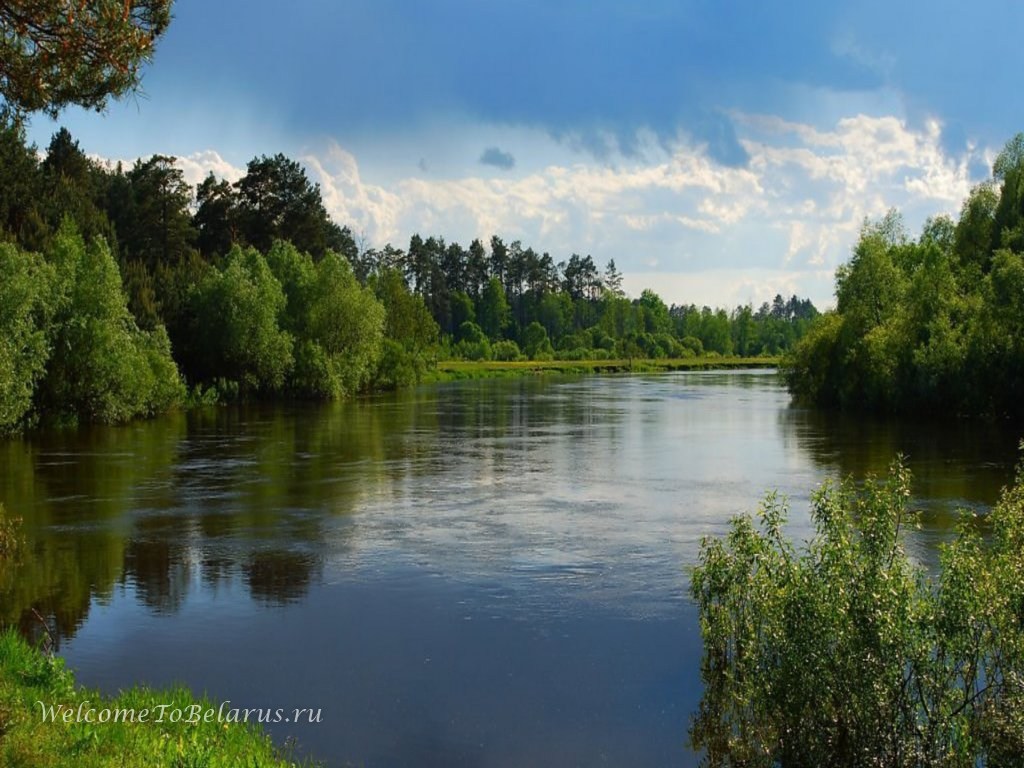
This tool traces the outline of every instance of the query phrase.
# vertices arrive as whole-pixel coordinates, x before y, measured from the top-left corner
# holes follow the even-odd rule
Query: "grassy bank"
[[[672,359],[624,359],[571,361],[563,360],[537,361],[439,361],[435,371],[427,372],[426,381],[432,381],[484,378],[496,378],[535,374],[590,374],[599,373],[652,372],[753,368],[778,368],[780,357],[692,357]]]
[[[15,768],[71,766],[78,768],[119,768],[126,766],[145,766],[153,768],[283,768],[297,763],[274,747],[268,736],[254,723],[259,718],[253,710],[248,724],[241,720],[246,710],[229,709],[234,706],[226,701],[223,707],[180,688],[163,691],[135,688],[110,698],[77,686],[60,657],[50,657],[33,648],[11,630],[0,635],[0,765]],[[94,722],[78,721],[80,714]],[[44,710],[57,716],[44,718]],[[107,722],[97,722],[106,716],[112,718]],[[290,709],[282,716],[294,717]]]

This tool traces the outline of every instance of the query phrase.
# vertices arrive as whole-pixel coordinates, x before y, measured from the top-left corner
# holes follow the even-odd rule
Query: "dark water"
[[[1017,435],[990,427],[903,425],[836,419],[793,407],[773,373],[736,372],[467,382],[338,405],[212,410],[133,425],[0,443],[0,501],[25,520],[31,552],[24,566],[0,587],[0,620],[33,631],[32,606],[57,623],[62,651],[82,682],[111,692],[139,681],[160,685],[178,681],[240,707],[322,708],[322,723],[273,727],[278,741],[290,736],[329,765],[402,766],[686,766],[697,760],[685,747],[689,718],[700,696],[698,633],[685,570],[695,562],[701,536],[723,531],[729,514],[755,509],[764,492],[774,487],[792,498],[792,532],[805,536],[809,492],[828,476],[882,472],[897,452],[908,453],[926,523],[909,544],[917,558],[933,562],[937,543],[950,534],[958,505],[982,508],[993,502],[1015,464]]]

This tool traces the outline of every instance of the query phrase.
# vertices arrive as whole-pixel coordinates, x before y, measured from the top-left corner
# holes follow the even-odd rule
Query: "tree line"
[[[743,306],[731,310],[666,305],[653,290],[627,299],[614,260],[599,270],[592,257],[573,254],[565,262],[497,236],[465,246],[436,237],[412,236],[408,247],[361,248],[351,230],[330,220],[319,189],[299,163],[282,155],[254,157],[236,183],[210,175],[193,189],[173,157],[159,155],[112,167],[89,158],[66,129],[58,130],[43,154],[28,143],[18,122],[0,124],[0,236],[3,279],[0,288],[0,429],[17,429],[44,416],[62,420],[117,421],[162,410],[187,398],[275,396],[329,398],[415,383],[436,359],[586,359],[779,354],[800,338],[817,312],[810,301],[779,296],[758,308]]]
[[[918,239],[910,238],[896,210],[876,222],[866,222],[849,262],[840,267],[836,275],[836,309],[823,315],[794,349],[787,363],[790,388],[796,395],[816,403],[844,409],[887,413],[980,415],[1024,418],[1024,134],[1017,134],[996,158],[991,178],[972,189],[956,221],[946,215],[928,219]]]

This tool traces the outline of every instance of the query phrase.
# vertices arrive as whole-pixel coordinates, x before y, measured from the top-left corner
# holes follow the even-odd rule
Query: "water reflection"
[[[0,444],[0,501],[25,520],[30,554],[14,579],[0,585],[0,621],[31,629],[33,607],[56,623],[68,659],[87,684],[115,688],[140,680],[161,684],[179,680],[217,696],[258,705],[331,707],[332,727],[298,734],[330,764],[405,765],[533,764],[688,765],[695,760],[682,749],[689,716],[699,697],[699,636],[687,594],[686,566],[694,562],[702,535],[722,533],[731,514],[753,510],[767,488],[777,488],[792,499],[794,532],[806,533],[809,492],[828,475],[882,472],[897,451],[908,453],[928,519],[914,544],[926,560],[953,520],[951,506],[986,506],[1011,475],[1016,439],[997,430],[885,424],[841,419],[792,407],[773,373],[707,373],[461,382],[332,406],[249,407],[198,411],[122,428],[44,434]]]
[[[60,637],[70,637],[86,619],[92,601],[110,599],[116,585],[130,584],[136,597],[148,608],[163,613],[176,612],[195,583],[211,585],[240,576],[257,598],[277,603],[298,599],[321,571],[323,533],[331,515],[347,515],[387,464],[382,421],[398,432],[423,415],[414,407],[389,411],[343,403],[330,408],[311,410],[221,409],[189,413],[125,427],[51,433],[1,443],[0,500],[23,517],[29,548],[14,585],[3,594],[0,621],[30,627],[33,608],[53,619]],[[343,548],[344,536],[333,535],[332,549]],[[359,472],[341,471],[349,464],[357,464]]]
[[[792,406],[779,411],[780,433],[787,445],[794,445],[818,465],[838,475],[861,478],[868,474],[883,475],[896,454],[904,454],[914,471],[914,487],[919,503],[934,511],[964,507],[982,509],[994,503],[1002,486],[1008,481],[1018,460],[1017,445],[1021,437],[1019,430],[1008,424],[959,421],[897,421],[847,415]]]
[[[1015,466],[1019,460],[1019,429],[1009,424],[962,421],[897,421],[847,415],[792,406],[779,411],[780,433],[787,444],[795,447],[817,465],[835,476],[862,478],[868,475],[883,476],[895,456],[902,454],[913,474],[914,507],[920,512],[921,528],[908,536],[906,543],[910,555],[933,571],[938,568],[939,546],[955,535],[957,525],[972,513],[983,513],[974,523],[984,532],[984,513],[997,499],[1001,490],[1012,478]]]

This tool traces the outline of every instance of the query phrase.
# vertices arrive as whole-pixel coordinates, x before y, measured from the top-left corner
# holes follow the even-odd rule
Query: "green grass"
[[[750,368],[778,368],[780,357],[714,357],[699,357],[672,359],[622,359],[569,361],[565,360],[504,362],[500,361],[439,361],[435,370],[428,373],[426,381],[438,381],[465,379],[510,377],[523,375],[555,373],[578,374],[637,372],[650,372]]]
[[[77,686],[60,657],[51,657],[33,648],[10,629],[0,635],[0,766],[7,768],[51,767],[100,768],[236,768],[281,768],[298,764],[293,758],[277,749],[257,724],[219,722],[215,713],[208,722],[188,723],[190,707],[210,708],[216,713],[218,705],[206,699],[198,699],[182,687],[161,691],[137,687],[110,698]],[[62,704],[75,710],[80,706],[94,708],[94,720],[102,709],[150,710],[148,722],[82,722],[44,721],[40,702],[47,706]],[[185,715],[177,722],[170,722],[171,709],[181,709]],[[158,723],[159,705],[169,705],[163,712],[163,721]]]

